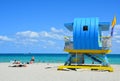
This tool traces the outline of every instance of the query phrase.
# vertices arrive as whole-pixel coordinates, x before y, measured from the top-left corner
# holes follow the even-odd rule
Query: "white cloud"
[[[13,38],[10,38],[6,36],[0,36],[0,40],[9,41],[14,45],[17,47],[24,48],[30,48],[32,51],[31,47],[40,48],[48,48],[49,51],[49,48],[52,52],[54,50],[59,51],[63,50],[64,36],[69,34],[70,33],[66,30],[61,29],[57,29],[53,27],[52,27],[47,31],[38,31],[40,32],[32,31],[21,31],[14,33],[16,34],[11,37]],[[11,40],[13,41],[10,41]]]
[[[117,43],[120,43],[120,40],[116,40]]]
[[[59,40],[63,40],[64,34],[63,36],[60,32],[60,34],[53,32],[52,32],[43,31],[39,33],[40,35],[40,37],[42,37],[54,39]]]
[[[56,33],[60,33],[64,32],[63,29],[57,29],[53,27],[51,27],[51,31]]]
[[[39,42],[39,33],[38,32],[30,31],[21,31],[23,32],[18,32],[16,33],[16,37],[14,42],[17,44],[30,45],[34,45],[34,44]]]
[[[55,41],[49,40],[44,40],[46,39],[43,40],[43,39],[39,41],[44,43],[44,45],[48,45],[49,47],[49,45],[53,46],[57,43]]]
[[[26,38],[24,39],[17,39],[13,42],[16,44],[21,45],[36,45],[39,41],[36,39],[30,39]]]
[[[62,29],[57,29],[53,27],[51,27],[51,31],[39,31],[41,32],[27,31],[17,32],[16,34],[17,38],[22,39],[24,38],[25,39],[27,38],[32,39],[30,38],[35,39],[39,39],[39,40],[47,38],[51,39],[62,40],[63,40],[64,36],[69,34],[70,36],[69,32],[67,32]]]
[[[120,36],[120,25],[115,25],[113,32],[114,30],[113,35],[114,36],[119,34]],[[111,26],[109,31],[102,31],[102,35],[106,36],[110,36],[111,30]]]
[[[50,37],[51,39],[51,35],[47,32],[45,31],[41,31],[39,34],[40,36],[45,37]]]
[[[44,31],[39,32],[27,31],[23,31],[21,32],[17,32],[16,34],[16,38],[14,39],[16,39],[15,43],[17,44],[21,44],[25,45],[30,44],[36,44],[34,43],[38,44],[37,43],[43,44],[43,43],[50,46],[51,44],[51,46],[56,44],[55,43],[54,41],[51,41],[51,38],[53,40],[54,39],[58,39],[58,40],[62,39],[63,36],[60,35],[55,33]]]
[[[55,45],[55,42],[50,40],[46,42],[50,45]]]
[[[120,24],[116,25],[115,26],[116,29],[120,29]]]
[[[55,42],[57,41],[47,40],[42,40],[44,39],[40,40],[41,43],[42,41],[42,47],[45,48],[51,48],[55,47],[57,43]]]
[[[116,35],[116,36],[113,37],[115,38],[119,38],[120,40],[120,35]]]
[[[120,41],[120,25],[115,25],[113,35],[113,44],[116,43],[120,43],[119,39]]]
[[[39,40],[35,39],[31,39],[28,41],[35,42],[39,42]]]
[[[53,27],[51,27],[51,31],[50,32],[46,31],[42,31],[39,33],[41,37],[49,38],[59,40],[63,40],[64,38],[64,36],[71,36],[73,34],[71,32],[61,29],[57,29]]]
[[[37,32],[31,31],[25,31],[21,32],[17,32],[16,35],[19,36],[32,38],[36,38],[40,36],[39,35]]]
[[[3,41],[12,41],[12,39],[6,36],[0,36],[0,40]]]
[[[117,35],[117,32],[114,32],[114,35]]]
[[[47,46],[43,46],[43,48],[47,48]]]
[[[120,36],[120,25],[115,25],[114,30],[114,35],[115,35],[119,34]]]

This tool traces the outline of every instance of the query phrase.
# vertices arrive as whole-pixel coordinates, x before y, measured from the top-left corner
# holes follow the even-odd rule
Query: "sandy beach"
[[[60,65],[64,65],[60,63],[56,64],[57,63],[40,63],[30,64],[26,66],[28,67],[7,67],[12,64],[8,63],[0,63],[0,81],[120,81],[120,65],[112,65],[113,69],[114,67],[114,72],[109,72],[103,71],[105,72],[97,71],[93,71],[80,69],[76,71],[71,70],[67,71],[57,71],[57,67]]]

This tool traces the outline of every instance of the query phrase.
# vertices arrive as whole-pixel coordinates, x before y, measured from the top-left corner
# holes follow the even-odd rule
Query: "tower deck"
[[[107,54],[111,52],[111,50],[80,50],[68,49],[64,49],[65,52],[67,52],[75,54],[77,53],[78,54]]]

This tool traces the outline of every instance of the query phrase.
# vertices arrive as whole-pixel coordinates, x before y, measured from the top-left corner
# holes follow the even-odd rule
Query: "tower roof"
[[[99,27],[101,30],[102,31],[108,31],[110,27],[110,23],[108,22],[99,22]],[[73,31],[73,27],[74,23],[65,23],[64,25],[69,31]]]

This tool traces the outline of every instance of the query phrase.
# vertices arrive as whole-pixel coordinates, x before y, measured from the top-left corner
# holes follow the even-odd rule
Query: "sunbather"
[[[18,61],[14,60],[13,64],[20,64],[20,61]]]
[[[27,65],[25,64],[15,64],[17,65],[8,66],[11,67],[27,67]]]

